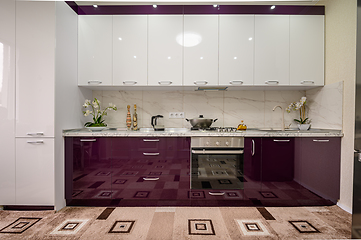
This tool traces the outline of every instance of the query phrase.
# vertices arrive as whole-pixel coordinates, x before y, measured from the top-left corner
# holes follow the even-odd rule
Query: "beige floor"
[[[191,207],[133,207],[116,207],[106,220],[98,220],[97,217],[106,209],[102,207],[67,207],[58,212],[50,211],[0,211],[0,239],[99,239],[103,240],[112,239],[142,239],[167,240],[174,239],[178,240],[185,239],[290,239],[346,239],[351,237],[351,215],[345,212],[335,205],[327,207],[267,207],[266,210],[273,216],[275,220],[266,220],[255,207]]]

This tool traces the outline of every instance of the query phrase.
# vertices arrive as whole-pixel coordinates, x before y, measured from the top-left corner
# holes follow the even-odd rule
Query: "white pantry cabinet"
[[[222,85],[236,86],[247,85],[253,85],[254,42],[254,15],[220,15],[219,18],[219,84]]]
[[[254,83],[256,85],[290,85],[289,76],[290,71],[289,67],[290,65],[289,48],[290,44],[289,29],[289,15],[255,15],[255,67],[254,71],[255,76]]]
[[[16,65],[16,137],[33,136],[40,135],[46,137],[54,137],[54,107],[55,101],[54,94],[55,84],[54,80],[55,66],[55,7],[54,3],[48,2],[44,2],[38,6],[35,2],[17,2],[16,6],[16,55],[17,53]]]
[[[113,16],[113,85],[122,86],[130,86],[134,85],[139,86],[143,86],[147,85],[147,15],[123,15],[121,16]]]
[[[183,41],[183,15],[149,15],[148,18],[148,85],[155,86],[181,86],[183,77],[183,68],[182,64],[183,58],[183,47],[180,42]]]
[[[78,18],[78,84],[83,86],[92,85],[111,85],[112,83],[112,16],[84,15],[79,15]]]
[[[180,40],[184,47],[184,78],[183,83],[187,86],[199,86],[218,85],[218,15],[184,15],[184,28],[183,39]]]
[[[15,149],[15,0],[2,0],[0,3],[0,57],[0,69],[1,78],[0,97],[0,133],[1,131],[0,140],[0,159],[1,163],[0,172],[0,205],[14,204],[15,200]]]
[[[54,138],[16,138],[16,148],[22,151],[17,151],[16,158],[16,204],[21,205],[54,205]]]
[[[324,15],[291,15],[290,18],[290,85],[311,85],[320,86],[324,85]]]

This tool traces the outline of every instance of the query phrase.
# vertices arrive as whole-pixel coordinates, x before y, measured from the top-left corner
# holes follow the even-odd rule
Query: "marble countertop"
[[[150,129],[141,129],[138,131],[134,131],[128,130],[121,128],[107,128],[103,130],[99,131],[94,131],[84,128],[80,129],[73,129],[63,130],[63,137],[85,137],[89,136],[94,137],[183,137],[206,136],[230,136],[253,137],[342,137],[343,135],[342,130],[324,129],[311,129],[306,131],[302,131],[294,129],[286,129],[285,131],[268,129],[248,129],[244,131],[228,132],[219,132],[203,131],[199,130],[191,131],[190,129],[180,128],[174,128],[166,129],[166,131],[153,131]]]

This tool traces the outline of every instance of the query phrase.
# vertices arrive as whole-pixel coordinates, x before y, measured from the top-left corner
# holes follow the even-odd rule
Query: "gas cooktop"
[[[218,132],[236,132],[237,128],[233,127],[218,127],[202,128],[192,127],[191,130],[205,131]]]

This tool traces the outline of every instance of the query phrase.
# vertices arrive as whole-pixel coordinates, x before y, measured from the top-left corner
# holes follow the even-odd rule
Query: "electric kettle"
[[[157,116],[152,116],[151,120],[151,124],[155,131],[164,131],[163,117],[162,115],[155,115]]]

